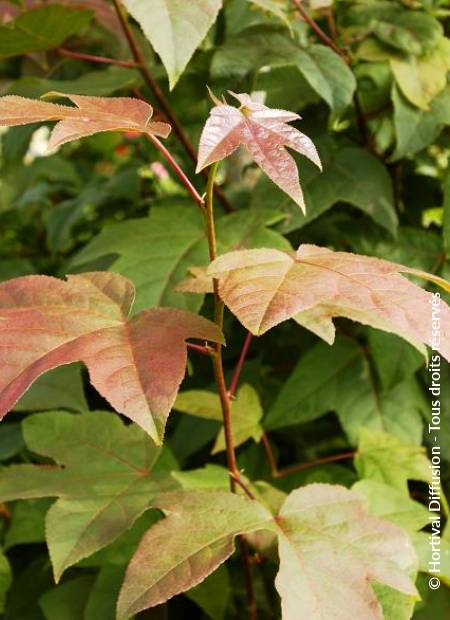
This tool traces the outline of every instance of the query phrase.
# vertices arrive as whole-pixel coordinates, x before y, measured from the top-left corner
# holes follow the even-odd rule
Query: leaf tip
[[[217,97],[209,86],[210,85],[206,85],[207,90],[210,97],[216,106],[226,105],[226,101],[223,95],[222,96],[222,100]]]

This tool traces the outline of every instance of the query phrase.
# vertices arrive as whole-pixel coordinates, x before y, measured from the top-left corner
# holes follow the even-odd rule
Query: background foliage
[[[166,144],[192,178],[195,166],[179,135],[195,146],[211,105],[206,84],[216,93],[251,92],[270,106],[296,111],[304,117],[299,127],[316,142],[325,170],[322,174],[304,158],[298,158],[307,209],[306,216],[239,151],[220,168],[219,181],[226,198],[218,201],[219,251],[266,246],[284,249],[306,242],[383,258],[450,278],[450,86],[447,80],[450,67],[450,13],[447,0],[364,0],[302,3],[271,0],[239,0],[167,1],[181,18],[169,23],[135,0],[125,0],[133,35],[148,73],[141,73],[111,3],[96,0],[52,2],[0,2],[0,92],[33,97],[52,91],[98,95],[141,95],[155,106],[155,118],[171,115],[180,121]],[[409,531],[422,561],[417,584],[423,600],[393,599],[386,590],[379,592],[386,618],[425,620],[449,616],[450,532],[444,529],[442,588],[437,592],[428,591],[426,532],[416,532],[427,524],[426,500],[429,471],[425,456],[430,409],[425,361],[412,347],[395,337],[339,319],[333,348],[291,322],[251,343],[233,410],[239,435],[238,464],[249,478],[261,480],[261,495],[277,506],[286,492],[313,481],[354,486],[368,498],[370,509]],[[191,266],[209,263],[202,219],[182,187],[150,144],[130,134],[106,133],[67,145],[54,153],[45,153],[49,128],[26,125],[2,131],[0,158],[0,280],[32,273],[57,275],[107,268],[131,278],[138,290],[134,311],[161,304],[210,314],[209,302],[175,290]],[[83,428],[88,416],[91,436],[107,433],[118,454],[137,442],[112,413],[91,415],[85,412],[111,409],[89,385],[83,368],[73,364],[48,373],[25,395],[0,430],[1,465],[26,464],[29,488],[1,510],[0,603],[6,620],[112,620],[123,572],[144,531],[159,517],[147,508],[156,481],[143,479],[146,502],[134,496],[127,531],[94,555],[70,519],[76,504],[97,500],[103,480],[94,480],[80,500],[79,473],[95,458],[103,477],[117,470],[116,461],[86,449]],[[208,360],[193,354],[162,453],[147,458],[156,462],[151,473],[172,472],[174,483],[185,488],[227,488],[220,423]],[[245,595],[239,559],[233,558],[199,586],[139,618],[241,618]],[[260,618],[278,618],[278,599],[272,585],[275,568],[269,553],[255,556],[254,576]],[[450,402],[448,365],[443,367],[442,482],[450,484]],[[225,327],[229,343],[224,353],[228,379],[232,376],[246,333],[229,314]],[[74,549],[52,551],[56,574],[69,567],[56,587],[45,541],[45,514],[54,521],[53,537]],[[278,477],[268,461],[262,438],[269,439],[280,468],[304,464],[288,475]],[[331,46],[314,32],[298,11],[304,5],[331,39]],[[54,461],[65,465],[63,481],[47,475]],[[185,11],[193,11],[194,30],[187,37]],[[203,193],[205,180],[197,176],[197,188]],[[126,61],[102,63],[95,56]],[[73,443],[70,460],[66,458],[68,440]],[[125,492],[113,486],[107,493]]]

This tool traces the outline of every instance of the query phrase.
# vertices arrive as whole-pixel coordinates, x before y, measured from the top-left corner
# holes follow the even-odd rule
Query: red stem
[[[140,68],[139,63],[133,61],[129,61],[119,60],[113,58],[93,55],[71,50],[64,48],[58,48],[59,54],[65,57],[91,62],[106,64],[115,65],[128,68]]]
[[[186,345],[188,349],[199,353],[204,355],[209,356],[213,353],[213,350],[207,346],[204,346],[193,343],[187,342]]]
[[[161,153],[174,171],[197,205],[203,212],[204,208],[204,200],[171,154],[161,141],[155,136],[149,133],[148,132],[147,137],[152,143]]]
[[[253,586],[251,561],[248,549],[247,542],[242,534],[238,538],[240,547],[241,555],[243,559],[244,574],[247,598],[247,611],[249,620],[257,620],[257,609]]]
[[[157,101],[167,120],[171,125],[175,134],[193,163],[197,164],[197,154],[195,149],[187,137],[173,112],[170,107],[161,89],[148,70],[145,59],[141,51],[136,42],[123,10],[120,0],[113,0],[114,5],[121,27],[126,38],[131,52],[136,64],[140,71],[144,81]],[[215,184],[214,191],[226,212],[232,212],[233,209],[219,187]],[[207,171],[202,171],[202,176],[207,176]]]
[[[262,441],[267,457],[272,477],[275,478],[281,478],[300,471],[320,465],[347,459],[351,458],[355,455],[356,451],[354,450],[339,454],[320,458],[313,461],[298,464],[281,469],[278,469],[277,465],[270,442],[266,433],[263,433],[262,437]]]
[[[246,356],[252,340],[252,334],[249,332],[247,332],[240,355],[229,387],[228,392],[229,398],[233,398],[239,381],[240,376],[245,360]]]
[[[254,500],[256,499],[255,495],[252,492],[246,484],[245,484],[240,476],[235,476],[233,473],[229,472],[229,473],[232,478],[242,489],[249,499]]]
[[[334,42],[320,27],[309,14],[303,6],[301,0],[292,0],[293,3],[302,17],[308,24],[320,39],[328,46],[337,54],[345,59],[345,54]]]

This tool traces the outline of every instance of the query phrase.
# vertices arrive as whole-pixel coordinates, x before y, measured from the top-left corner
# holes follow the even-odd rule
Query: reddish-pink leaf
[[[421,350],[424,343],[434,346],[432,335],[432,295],[402,276],[402,272],[430,279],[445,288],[449,286],[447,282],[435,276],[375,258],[342,252],[337,252],[311,245],[301,245],[294,257],[282,251],[271,249],[261,249],[237,251],[222,255],[212,263],[208,271],[209,275],[219,279],[219,292],[224,302],[248,330],[258,335],[285,320],[293,318],[331,343],[334,338],[333,317],[342,316],[399,335]],[[440,351],[446,358],[450,360],[450,308],[441,300],[439,312],[440,326]]]
[[[160,308],[143,311],[131,319],[127,319],[134,297],[133,285],[126,279],[108,271],[71,276],[65,281],[45,276],[27,276],[0,283],[0,359],[2,370],[0,377],[0,417],[4,416],[37,377],[49,369],[76,361],[84,361],[89,371],[91,382],[115,409],[137,423],[158,443],[162,441],[166,420],[184,375],[186,363],[186,338],[193,338],[219,342],[223,339],[217,326],[204,318],[191,313],[170,308]]]
[[[297,114],[282,110],[272,109],[253,101],[249,95],[231,93],[241,104],[239,109],[214,99],[216,105],[212,110],[203,130],[200,140],[197,172],[207,166],[228,156],[240,145],[244,145],[255,161],[269,177],[276,184],[294,200],[304,211],[305,207],[296,163],[285,147],[295,150],[309,159],[321,169],[321,163],[314,144],[308,137],[287,123],[300,119]]]
[[[94,97],[59,93],[50,94],[68,98],[74,103],[76,107],[69,106],[15,96],[5,96],[0,98],[0,125],[5,126],[21,125],[35,122],[58,121],[52,132],[49,143],[49,149],[71,141],[103,131],[133,131],[167,137],[171,129],[167,123],[151,121],[153,110],[151,106],[145,102],[137,99],[121,97],[115,98]]]

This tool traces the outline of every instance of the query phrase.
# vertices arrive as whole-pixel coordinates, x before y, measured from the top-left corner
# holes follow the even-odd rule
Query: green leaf
[[[444,210],[443,233],[444,245],[447,255],[450,256],[450,169],[446,174],[443,180],[443,206]]]
[[[82,575],[60,585],[42,595],[39,601],[40,606],[45,616],[46,620],[80,620],[83,616],[85,607],[89,594],[93,579],[91,575]]]
[[[19,422],[17,423],[3,423],[0,427],[0,461],[7,460],[21,452],[25,447]]]
[[[188,2],[181,0],[153,0],[151,8],[141,0],[124,0],[124,4],[132,16],[141,26],[146,36],[161,59],[166,69],[169,79],[170,89],[174,87],[196,49],[201,43],[215,20],[222,5],[222,0],[192,0]]]
[[[11,585],[12,581],[12,573],[10,565],[6,557],[0,549],[0,613],[4,611],[5,607],[5,603],[6,595]]]
[[[302,50],[299,45],[280,28],[259,25],[250,27],[233,37],[229,37],[224,45],[215,52],[210,70],[215,79],[242,79],[249,73],[267,65],[272,68],[291,66],[297,68],[308,84],[329,106],[337,115],[341,114],[347,106],[351,103],[356,84],[353,74],[344,61],[331,50],[323,45],[312,45]]]
[[[58,501],[52,505],[46,516],[46,535],[56,581],[66,568],[106,545],[128,528],[149,505],[159,486],[150,473],[158,452],[146,433],[135,425],[125,427],[116,414],[104,412],[88,413],[75,415],[62,412],[48,412],[29,417],[23,422],[24,438],[30,450],[53,459],[60,467],[43,468],[33,465],[16,465],[4,470],[0,484],[0,496],[3,500],[59,496]]]
[[[415,55],[419,56],[433,49],[438,43],[443,33],[443,28],[439,21],[430,15],[423,13],[411,11],[400,11],[388,17],[385,22],[383,19],[375,21],[372,26],[372,31],[382,42],[399,50]]]
[[[346,147],[334,152],[323,153],[319,145],[319,153],[322,158],[324,173],[316,173],[308,162],[302,162],[304,179],[303,188],[307,210],[306,217],[302,214],[293,202],[264,177],[258,183],[252,195],[251,207],[269,207],[276,208],[288,215],[281,229],[287,232],[303,227],[340,202],[348,203],[363,211],[378,224],[393,234],[396,232],[398,221],[394,206],[392,183],[385,166],[378,160],[363,149],[352,147]]]
[[[218,253],[222,254],[234,249],[246,248],[269,247],[287,251],[291,251],[292,247],[288,240],[282,236],[279,232],[270,228],[283,220],[285,216],[284,213],[272,208],[265,209],[261,207],[257,211],[247,210],[231,214],[225,217],[218,218],[217,223],[218,249]]]
[[[366,230],[362,227],[355,227],[352,222],[351,228],[347,230],[347,238],[353,250],[358,253],[383,258],[401,264],[405,264],[413,268],[430,272],[435,270],[435,266],[442,261],[442,241],[439,235],[432,232],[406,226],[399,229],[396,239],[391,239],[386,236],[383,231]]]
[[[104,182],[94,182],[80,191],[76,197],[63,201],[44,214],[44,221],[47,234],[47,244],[52,253],[68,252],[77,242],[77,238],[73,234],[74,227],[82,222],[87,220],[92,212],[108,205],[113,201],[118,202],[122,200],[139,200],[140,190],[140,181],[135,168],[127,169],[117,171],[115,175]]]
[[[50,50],[59,46],[69,37],[78,32],[87,25],[92,16],[92,12],[82,9],[74,9],[57,5],[37,7],[20,15],[16,19],[0,27],[0,59],[40,51]]]
[[[437,590],[431,590],[429,586],[429,577],[420,574],[417,584],[419,591],[422,600],[416,605],[416,609],[412,620],[429,620],[435,618],[447,618],[450,614],[450,590],[443,585]]]
[[[372,356],[374,362],[383,387],[386,390],[390,389],[404,380],[412,376],[424,363],[424,358],[417,350],[408,343],[394,334],[390,334],[377,330],[369,330],[369,344]],[[414,388],[412,383],[410,387]]]
[[[418,595],[406,595],[386,586],[375,583],[374,586],[374,590],[377,598],[382,608],[383,620],[410,620],[412,616],[416,601],[418,600]],[[415,578],[415,573],[411,572],[411,577],[413,581]]]
[[[391,161],[396,161],[406,156],[411,156],[432,143],[438,136],[444,125],[450,125],[450,87],[447,87],[431,101],[429,110],[423,110],[413,106],[399,91],[397,87],[392,90],[392,99],[394,107],[394,122],[396,137],[396,148],[391,157]]]
[[[84,610],[83,620],[115,620],[116,603],[125,572],[125,566],[106,565],[102,566],[96,577],[88,596]]]
[[[41,554],[27,562],[24,568],[16,573],[8,595],[5,613],[5,620],[46,620],[39,606],[38,601],[39,596],[54,586],[54,582],[48,557]],[[23,596],[26,590],[27,595]]]
[[[234,444],[236,448],[250,438],[259,443],[263,431],[260,424],[263,413],[257,392],[249,385],[243,385],[239,390],[235,398],[231,402]],[[219,396],[215,393],[199,390],[192,390],[179,393],[173,408],[184,413],[207,419],[222,421],[222,411]],[[213,450],[213,454],[225,450],[225,437],[223,428],[217,438]]]
[[[409,379],[387,391],[379,391],[371,374],[370,365],[365,362],[361,374],[354,375],[358,382],[352,388],[349,384],[347,390],[339,391],[336,406],[338,417],[352,444],[356,444],[361,427],[374,431],[384,431],[404,440],[420,444],[423,433],[423,419],[422,414],[428,414],[428,405],[420,387],[414,378]]]
[[[260,504],[226,492],[181,493],[167,494],[157,505],[169,515],[149,530],[142,539],[137,551],[129,565],[119,598],[117,620],[127,620],[130,615],[163,602],[176,594],[189,589],[201,582],[234,552],[234,537],[239,534],[263,528],[272,521],[270,513]]]
[[[288,12],[280,0],[246,0],[256,7],[267,13],[276,17],[280,20],[292,31],[290,20],[289,22]]]
[[[270,107],[276,108],[302,110],[308,105],[319,101],[319,97],[299,71],[297,66],[288,65],[287,66],[271,67],[270,70],[259,72],[255,77],[255,91],[263,91],[266,93],[265,104]]]
[[[202,297],[182,294],[174,289],[186,276],[190,266],[207,265],[209,257],[203,218],[199,212],[188,205],[184,207],[153,207],[147,219],[133,219],[104,228],[101,233],[85,246],[72,262],[72,269],[85,269],[84,265],[101,257],[119,255],[110,265],[110,269],[131,279],[136,287],[135,312],[150,306],[168,306],[197,311],[202,303]],[[242,212],[219,218],[217,222],[218,248],[220,253],[243,247],[262,247],[268,245],[282,249],[291,249],[290,244],[278,233],[266,227],[283,216],[272,211],[263,210],[259,213]]]
[[[229,604],[231,595],[231,587],[229,573],[225,565],[221,565],[215,572],[210,575],[201,583],[186,592],[187,597],[193,601],[213,620],[224,620],[226,616],[227,608]]]
[[[407,482],[409,480],[415,480],[429,482],[431,478],[431,471],[425,448],[413,443],[403,441],[389,434],[376,431],[362,429],[360,433],[360,439],[357,453],[355,457],[355,465],[360,479],[368,479],[384,483],[409,496]]]
[[[430,534],[426,532],[417,532],[412,539],[419,558],[419,567],[422,572],[431,574],[429,562],[431,561],[431,555]],[[440,556],[440,571],[438,576],[442,584],[444,584],[448,587],[450,587],[450,542],[442,535],[439,542]],[[437,518],[439,515],[434,513],[433,517]]]
[[[279,393],[264,422],[266,428],[273,429],[314,420],[330,411],[335,411],[351,443],[356,444],[359,431],[362,427],[369,428],[375,431],[387,431],[401,438],[419,443],[421,439],[423,426],[422,411],[427,411],[427,404],[419,387],[414,380],[410,379],[387,391],[380,391],[375,382],[370,365],[360,345],[355,341],[346,338],[338,337],[333,347],[323,343],[318,343],[303,356]]]
[[[0,265],[0,281],[7,280],[11,278],[18,277],[35,273],[35,269],[31,263],[28,259],[19,258],[15,258],[7,259],[2,258]]]
[[[78,364],[69,364],[52,370],[38,378],[37,380],[21,398],[14,408],[17,411],[39,411],[55,409],[65,409],[75,411],[86,411],[88,407],[84,393],[81,366]]]
[[[249,73],[258,71],[262,66],[269,66],[274,67],[289,64],[295,64],[295,56],[300,49],[295,41],[283,27],[271,25],[257,25],[246,28],[227,38],[224,44],[215,51],[211,64],[211,77],[215,80],[243,80]]]
[[[448,72],[450,69],[450,39],[442,37],[439,43],[433,51],[420,58],[415,57],[403,59],[392,58],[390,61],[392,71],[399,87],[407,99],[419,108],[423,110],[428,110],[432,99],[444,89],[446,85]]]
[[[54,80],[33,76],[24,75],[10,85],[7,91],[8,94],[19,95],[24,97],[35,98],[39,97],[48,92],[55,91],[64,93],[97,96],[108,96],[120,90],[128,89],[137,86],[141,83],[141,78],[137,70],[114,66],[111,66],[103,70],[99,70],[83,73],[80,77],[70,80]]]
[[[184,490],[204,490],[208,489],[225,490],[229,490],[229,475],[228,470],[221,466],[213,464],[208,464],[202,468],[186,471],[172,471],[170,475],[177,482],[179,487]]]
[[[6,532],[4,540],[5,550],[17,545],[35,543],[39,543],[45,541],[45,516],[49,509],[52,502],[47,499],[29,499],[17,501],[12,505],[10,526]]]
[[[136,300],[133,311],[137,312],[150,306],[170,306],[195,311],[201,306],[202,300],[195,296],[186,296],[174,290],[175,285],[185,277],[188,268],[192,265],[206,264],[208,255],[203,221],[200,214],[190,206],[184,207],[156,207],[152,209],[149,217],[145,219],[132,219],[105,227],[100,234],[84,247],[72,262],[72,266],[77,268],[102,256],[119,256],[111,264],[110,268],[132,280],[136,287]]]
[[[309,84],[327,103],[337,116],[341,113],[351,104],[356,85],[356,81],[352,72],[344,61],[334,52],[329,48],[322,45],[311,45],[305,50],[299,51],[295,57],[296,65]]]
[[[346,391],[355,385],[355,370],[361,374],[361,351],[356,342],[347,338],[337,337],[333,348],[322,341],[310,349],[301,359],[283,386],[264,420],[264,427],[270,430],[313,420],[323,415],[334,408],[336,400],[336,394],[341,390]]]
[[[405,497],[404,493],[383,483],[373,480],[360,480],[352,486],[352,490],[366,498],[369,514],[385,519],[412,533],[417,531],[429,524],[429,512],[422,504]]]

